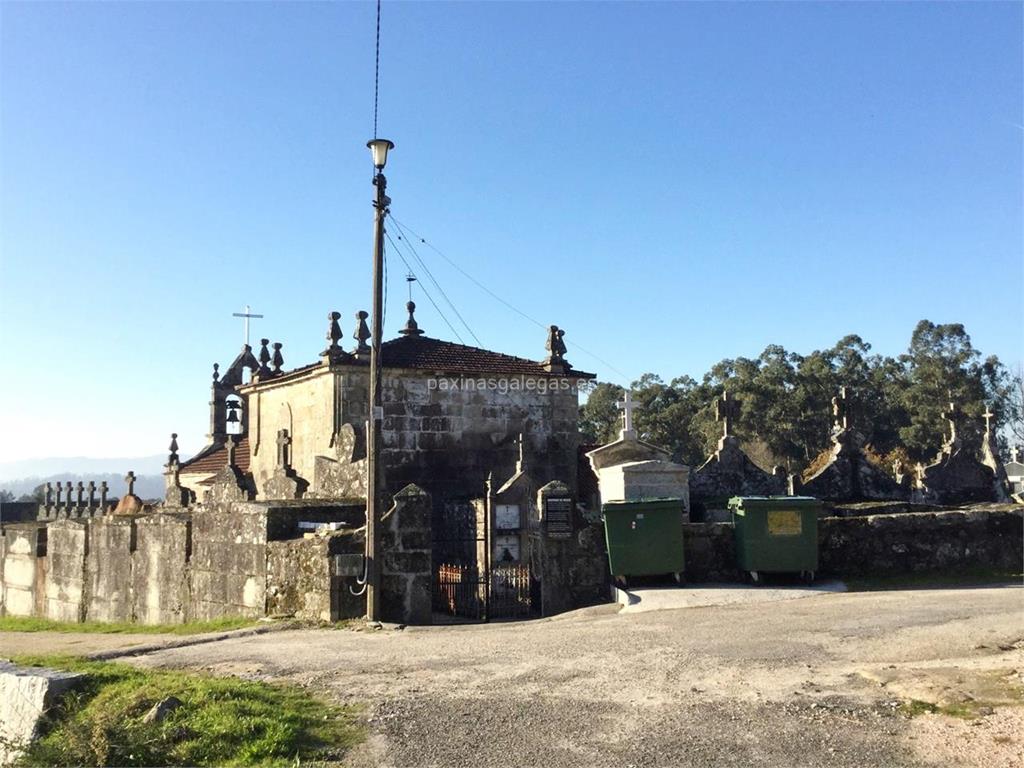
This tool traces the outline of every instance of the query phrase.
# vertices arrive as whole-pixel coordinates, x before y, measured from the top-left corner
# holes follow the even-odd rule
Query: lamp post
[[[386,194],[386,178],[382,172],[386,164],[388,151],[395,145],[389,140],[375,138],[367,143],[376,171],[372,182],[376,188],[374,244],[372,323],[370,369],[370,426],[367,437],[367,449],[368,467],[366,548],[367,558],[367,620],[380,621],[380,564],[378,556],[380,510],[379,505],[383,485],[380,481],[381,469],[379,462],[381,421],[383,417],[381,377],[381,351],[383,304],[383,256],[384,222],[391,200]]]

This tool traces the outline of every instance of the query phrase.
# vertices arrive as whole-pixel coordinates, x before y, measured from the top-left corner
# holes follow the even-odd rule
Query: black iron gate
[[[433,551],[434,572],[432,602],[435,613],[472,621],[487,621],[494,618],[529,618],[533,613],[533,586],[529,566],[521,563],[490,563],[491,541],[483,510],[470,501],[450,501],[435,509]]]

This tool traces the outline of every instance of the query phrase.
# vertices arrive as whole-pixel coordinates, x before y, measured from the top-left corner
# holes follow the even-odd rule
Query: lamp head
[[[366,143],[369,149],[370,149],[374,165],[378,171],[383,170],[386,164],[388,151],[394,148],[394,143],[386,139],[376,138]]]

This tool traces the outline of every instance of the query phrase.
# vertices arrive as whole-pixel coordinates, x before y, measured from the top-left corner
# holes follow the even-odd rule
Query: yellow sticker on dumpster
[[[773,510],[767,512],[767,525],[769,535],[776,536],[787,536],[800,535],[802,531],[802,522],[800,513],[793,510]]]

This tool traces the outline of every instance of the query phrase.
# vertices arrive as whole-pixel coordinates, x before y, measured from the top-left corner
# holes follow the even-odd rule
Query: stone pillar
[[[543,616],[558,614],[574,607],[570,579],[571,562],[574,554],[574,539],[577,528],[576,519],[575,500],[566,484],[553,480],[538,490],[536,511],[538,516],[532,532],[531,563],[532,576],[540,581],[540,611]]]
[[[432,569],[432,499],[429,493],[411,483],[395,495],[393,505],[381,520],[381,572],[382,586],[381,607],[384,620],[408,624],[430,624],[432,620],[431,589]]]

